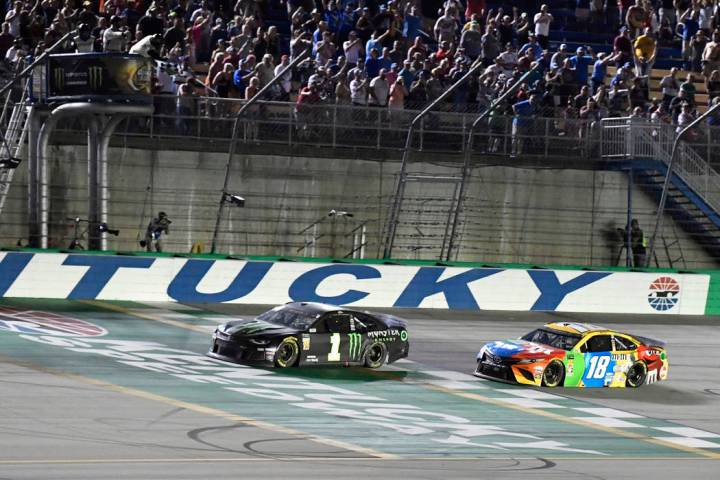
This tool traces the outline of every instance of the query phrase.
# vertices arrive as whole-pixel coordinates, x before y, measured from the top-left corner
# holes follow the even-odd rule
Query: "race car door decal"
[[[585,345],[585,355],[584,353],[585,368],[582,379],[583,383],[586,387],[597,387],[608,386],[612,381],[614,371],[615,361],[612,357],[612,344],[610,335],[595,335],[589,339]]]

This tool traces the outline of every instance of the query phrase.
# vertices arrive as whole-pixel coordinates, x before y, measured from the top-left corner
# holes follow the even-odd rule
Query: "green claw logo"
[[[351,333],[348,335],[349,339],[349,356],[351,360],[355,359],[359,357],[361,344],[362,340],[362,335],[358,333]]]

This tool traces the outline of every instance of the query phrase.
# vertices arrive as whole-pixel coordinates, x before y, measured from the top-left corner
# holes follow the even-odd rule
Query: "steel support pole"
[[[248,108],[258,102],[262,97],[271,87],[280,82],[285,74],[308,57],[312,50],[308,48],[300,54],[289,64],[284,68],[271,80],[250,99],[242,106],[236,115],[233,126],[232,135],[229,147],[221,196],[212,237],[211,248],[210,253],[215,253],[217,245],[217,238],[219,231],[219,227],[225,204],[225,194],[228,188],[236,146],[241,121]]]
[[[631,240],[632,234],[631,230],[632,210],[632,201],[633,177],[633,169],[631,164],[628,169],[627,203],[626,233],[626,237],[624,241],[626,242],[626,267],[633,267],[634,259],[631,250]]]
[[[128,118],[128,115],[118,114],[112,116],[101,130],[99,140],[97,145],[98,169],[99,221],[102,223],[107,223],[108,219],[109,191],[108,184],[108,152],[110,140],[115,130],[120,123]],[[108,249],[106,232],[101,232],[100,249],[104,251]]]
[[[50,135],[60,120],[73,116],[85,116],[97,114],[153,115],[153,105],[111,104],[102,104],[77,102],[61,105],[52,111],[40,129],[37,141],[37,168],[35,177],[38,199],[35,212],[30,212],[29,219],[31,223],[34,219],[36,223],[30,225],[31,233],[36,227],[39,233],[36,244],[30,244],[36,248],[48,248],[49,218],[49,211],[50,205],[49,188],[48,153]]]
[[[100,118],[94,115],[87,116],[88,123],[87,134],[87,146],[88,178],[87,182],[88,194],[88,250],[100,250],[101,246],[100,243],[101,236],[98,227],[100,220],[99,181],[99,158],[98,154],[99,134],[101,127],[99,126]]]
[[[459,195],[457,199],[457,204],[451,212],[453,216],[452,226],[448,243],[447,254],[445,260],[450,262],[454,244],[454,240],[457,229],[463,196],[465,191],[465,179],[469,170],[470,163],[474,141],[474,132],[481,122],[486,119],[495,108],[503,102],[523,84],[538,68],[538,66],[522,75],[512,86],[497,99],[481,114],[473,121],[468,134],[464,151],[462,173],[462,181],[460,187]]]
[[[439,104],[461,86],[473,75],[483,68],[482,62],[476,62],[463,77],[453,84],[439,97],[413,118],[409,127],[403,152],[401,163],[401,170],[397,181],[395,197],[389,213],[383,258],[387,259],[391,257],[398,221],[400,209],[402,202],[404,176],[412,147],[412,139],[415,127],[419,122]]]
[[[650,260],[654,255],[657,236],[662,234],[664,219],[664,212],[675,161],[676,152],[680,141],[690,130],[698,125],[720,109],[720,104],[714,105],[678,133],[673,143],[666,175],[656,217],[654,230],[649,242],[645,263],[646,269],[650,264]]]

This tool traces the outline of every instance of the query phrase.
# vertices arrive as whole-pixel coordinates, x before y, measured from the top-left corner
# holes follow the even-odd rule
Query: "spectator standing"
[[[147,228],[143,246],[145,246],[148,252],[153,251],[153,246],[156,252],[163,252],[163,247],[161,239],[163,233],[167,235],[169,232],[169,226],[171,222],[165,212],[159,212],[158,216],[152,219]]]
[[[695,78],[692,73],[688,73],[687,77],[685,82],[681,83],[680,87],[680,91],[686,91],[688,100],[692,107],[694,108],[696,104],[695,101],[695,95],[697,90],[695,84],[694,85]]]
[[[512,108],[514,113],[512,128],[513,155],[518,155],[523,154],[525,138],[532,133],[532,118],[539,112],[539,98],[537,94],[531,94],[529,99],[515,103]]]
[[[9,34],[16,38],[20,38],[20,27],[21,13],[23,10],[23,4],[20,0],[13,3],[13,8],[8,10],[5,17],[5,22],[9,23]]]
[[[588,47],[587,53],[584,47],[577,47],[576,54],[569,59],[571,65],[575,72],[575,80],[578,86],[582,87],[582,86],[587,85],[589,75],[588,68],[595,62],[595,54],[591,47]],[[588,52],[591,55],[587,55]]]
[[[698,20],[699,16],[698,12],[689,7],[681,16],[679,19],[677,28],[683,30],[680,32],[682,39],[682,57],[685,62],[685,69],[689,70],[691,66],[689,62],[692,53],[691,44],[692,39],[699,29],[699,24]]]
[[[376,77],[372,79],[369,85],[369,104],[374,106],[383,107],[387,106],[388,98],[390,87],[386,78],[386,69],[381,69]]]
[[[125,27],[121,27],[122,19],[117,16],[112,16],[110,20],[110,28],[106,29],[103,35],[103,51],[107,53],[116,52],[114,53],[126,52],[128,37],[128,33]]]
[[[497,35],[497,30],[494,24],[490,24],[486,27],[486,31],[481,38],[481,55],[484,66],[491,66],[500,53],[500,44]]]
[[[145,16],[144,16],[138,21],[137,28],[141,35],[141,37],[145,37],[151,35],[164,33],[164,21],[159,16],[159,12],[156,6],[153,4],[148,10]]]
[[[702,56],[706,46],[709,42],[704,30],[701,29],[694,35],[690,45],[691,51],[691,69],[695,72],[701,72],[702,68]],[[706,68],[705,72],[708,72]]]
[[[367,99],[368,95],[367,88],[368,84],[367,81],[367,77],[363,74],[356,73],[350,83],[350,94],[352,105],[360,107],[365,107],[367,104]]]
[[[656,59],[657,49],[657,43],[650,28],[646,27],[642,35],[638,36],[634,42],[633,55],[635,70],[635,74],[638,76],[649,76]]]
[[[601,86],[605,86],[605,79],[607,75],[607,65],[616,57],[607,55],[601,52],[597,56],[597,58],[593,65],[591,77],[592,92],[595,94]]]
[[[569,53],[567,49],[567,44],[562,43],[559,47],[558,51],[553,54],[550,61],[550,69],[555,70],[559,68],[563,65],[565,59],[570,57]]]
[[[542,4],[540,10],[533,18],[535,26],[534,31],[538,42],[542,47],[543,50],[548,49],[549,43],[549,37],[550,25],[553,21],[553,16],[549,12],[548,4]]]
[[[361,60],[365,58],[363,50],[362,42],[355,31],[349,31],[348,40],[343,43],[343,49],[347,64],[352,68],[356,66]]]
[[[665,107],[665,109],[669,109],[671,103],[678,94],[679,88],[679,84],[677,77],[678,70],[676,67],[672,67],[669,74],[663,77],[660,82],[660,86],[663,97],[662,98],[662,103]]]
[[[625,20],[630,33],[630,37],[633,38],[640,34],[648,21],[647,14],[643,6],[643,0],[635,0],[634,4],[628,7]]]
[[[712,41],[707,43],[703,51],[702,60],[701,58],[703,69],[706,71],[711,71],[720,68],[720,32],[716,31],[712,35]]]
[[[175,46],[179,44],[181,48],[185,48],[185,38],[186,34],[184,21],[182,17],[175,12],[171,12],[169,17],[172,21],[172,26],[165,31],[164,36],[164,46],[166,51],[168,51]]]
[[[0,33],[0,59],[6,58],[7,52],[13,44],[15,37],[10,34],[10,22],[3,22]]]
[[[412,43],[419,37],[422,27],[422,17],[413,2],[408,2],[406,6],[405,13],[403,20],[403,28],[402,35],[408,43]],[[473,2],[478,0],[469,0]]]
[[[443,15],[439,17],[434,26],[433,32],[437,42],[447,41],[450,42],[454,42],[458,26],[456,21],[451,12],[451,7],[447,6],[444,11]]]
[[[460,43],[468,57],[474,61],[476,59],[482,54],[482,42],[483,36],[480,30],[480,25],[476,22],[472,22],[470,28],[464,31],[461,36]]]
[[[708,77],[707,76],[705,82],[707,93],[708,91],[709,102],[711,102],[716,98],[720,96],[720,70],[713,70]]]
[[[279,79],[279,96],[278,100],[283,101],[288,101],[290,97],[290,93],[292,88],[292,71],[288,71]],[[278,76],[283,69],[289,65],[289,59],[288,55],[282,55],[279,64],[275,68],[274,72],[274,76]]]
[[[616,61],[618,65],[623,65],[627,62],[631,61],[633,57],[632,52],[633,49],[629,31],[627,27],[624,26],[620,28],[620,33],[614,40],[613,47],[614,45],[614,53],[616,57]]]
[[[73,42],[74,48],[76,53],[90,53],[94,51],[95,37],[91,35],[91,30],[88,24],[83,23],[78,26],[78,34],[73,37]]]

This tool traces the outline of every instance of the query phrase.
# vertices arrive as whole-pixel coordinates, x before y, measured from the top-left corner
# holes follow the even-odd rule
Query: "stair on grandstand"
[[[678,175],[673,173],[666,201],[666,212],[675,220],[676,224],[686,232],[714,258],[720,258],[720,213],[713,207]],[[633,170],[636,184],[653,196],[659,203],[668,166],[664,162],[657,160],[635,160],[630,163]],[[673,242],[666,243],[666,249],[673,248]]]
[[[27,96],[24,90],[21,100],[12,107],[12,112],[8,124],[7,129],[0,139],[0,215],[5,205],[16,169],[20,162],[23,148],[27,134],[27,127],[29,116],[29,109],[33,107],[28,105]]]

